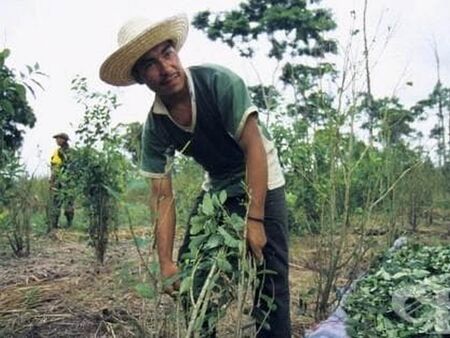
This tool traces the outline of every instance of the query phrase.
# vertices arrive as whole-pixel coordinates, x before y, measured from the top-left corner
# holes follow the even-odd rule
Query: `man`
[[[51,157],[50,162],[51,167],[50,186],[49,226],[49,231],[59,227],[59,219],[62,207],[64,203],[64,213],[67,223],[67,227],[71,227],[74,216],[74,207],[73,198],[70,193],[64,185],[64,176],[67,168],[70,149],[69,142],[69,136],[65,133],[59,133],[53,136],[58,146]]]
[[[226,68],[215,65],[206,65],[183,68],[177,53],[187,38],[188,22],[186,16],[178,15],[154,24],[142,19],[131,20],[122,27],[118,35],[119,49],[109,56],[101,66],[100,76],[103,81],[116,86],[125,86],[137,83],[146,85],[156,96],[145,124],[142,139],[142,172],[151,179],[152,209],[157,216],[156,238],[161,274],[168,279],[179,271],[173,256],[173,248],[175,229],[175,210],[170,171],[170,164],[175,150],[192,157],[205,169],[207,177],[202,190],[214,192],[226,190],[228,198],[227,204],[233,206],[231,211],[238,212],[247,222],[247,242],[255,259],[264,262],[267,269],[276,271],[277,275],[266,275],[263,279],[263,293],[275,299],[276,309],[270,312],[268,320],[270,330],[264,329],[259,332],[258,337],[290,337],[288,265],[287,221],[284,192],[284,180],[279,163],[276,150],[266,131],[258,122],[257,109],[251,102],[245,85],[241,78]],[[179,255],[181,257],[189,242],[189,223],[188,231]],[[247,199],[243,182],[246,182],[249,197],[247,210],[240,202]]]

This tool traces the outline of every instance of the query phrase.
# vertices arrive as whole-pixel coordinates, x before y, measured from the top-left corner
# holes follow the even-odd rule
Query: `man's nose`
[[[170,64],[169,60],[161,59],[159,61],[159,68],[162,75],[163,73],[163,75],[168,73],[170,68]]]

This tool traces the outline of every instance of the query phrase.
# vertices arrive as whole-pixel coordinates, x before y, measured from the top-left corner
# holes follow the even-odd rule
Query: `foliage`
[[[18,79],[12,70],[6,66],[5,62],[10,53],[8,49],[0,51],[0,152],[0,169],[8,160],[8,156],[5,151],[15,152],[22,146],[24,130],[20,127],[33,127],[36,121],[36,119],[26,97],[26,92],[27,88],[34,93],[32,87],[23,81],[27,76],[22,75],[22,81]],[[42,87],[37,81],[32,78],[33,74],[42,74],[39,70],[39,65],[37,64],[33,67],[27,65],[28,73],[32,82]]]
[[[349,331],[352,337],[417,337],[433,333],[450,333],[450,323],[448,315],[450,308],[448,301],[450,278],[450,247],[425,247],[418,245],[404,246],[397,251],[388,253],[383,259],[380,265],[374,268],[356,284],[356,288],[347,298],[344,306],[349,318],[347,323]]]
[[[242,315],[245,296],[253,293],[249,291],[255,286],[256,272],[251,260],[246,254],[244,227],[245,223],[243,219],[236,214],[228,214],[224,206],[227,198],[226,194],[223,190],[219,195],[205,193],[202,202],[198,205],[198,214],[191,219],[189,250],[181,257],[182,275],[182,280],[179,292],[184,301],[184,305],[187,310],[188,325],[187,338],[199,330],[212,331],[216,326],[217,322],[224,314],[232,299],[238,298],[238,312]],[[236,321],[236,330],[241,330],[240,317]]]
[[[66,178],[66,186],[82,198],[82,206],[86,209],[89,221],[89,230],[90,240],[95,249],[97,260],[103,263],[108,241],[108,233],[110,226],[116,221],[118,209],[116,195],[123,191],[127,169],[127,161],[121,153],[121,142],[117,131],[110,128],[110,114],[118,105],[116,96],[110,92],[102,93],[89,91],[86,78],[78,77],[72,81],[72,89],[76,94],[77,102],[83,105],[85,110],[83,121],[79,126],[76,132],[80,141],[79,145],[71,152]]]
[[[132,161],[135,165],[139,164],[141,149],[141,139],[143,124],[139,122],[134,122],[122,125],[120,125],[126,128],[123,134],[123,147],[131,156]]]
[[[28,256],[30,253],[31,216],[36,206],[35,196],[32,194],[33,186],[33,181],[26,177],[23,166],[19,162],[18,158],[11,154],[8,161],[0,174],[0,184],[3,192],[0,202],[0,230],[5,233],[11,248],[15,256],[20,257]]]
[[[430,137],[437,141],[437,152],[440,166],[445,166],[450,158],[449,150],[450,152],[450,88],[446,87],[439,81],[438,81],[431,92],[426,99],[420,100],[413,108],[419,113],[432,112],[434,111],[438,121],[430,132]],[[448,131],[445,130],[447,126]]]
[[[397,144],[401,141],[402,137],[410,136],[413,131],[411,124],[422,114],[418,109],[407,109],[402,105],[397,97],[384,97],[386,98],[376,99],[371,98],[370,103],[369,118],[370,122],[366,122],[362,124],[362,128],[366,129],[370,128],[378,130],[378,140],[384,147]],[[356,108],[359,113],[367,109],[368,104],[366,95],[362,95],[364,99],[362,101]]]
[[[27,88],[34,95],[33,87],[27,83],[27,79],[42,88],[40,84],[34,79],[34,75],[45,75],[39,71],[39,65],[27,66],[28,74],[20,73],[20,78],[17,77],[13,70],[6,66],[5,61],[11,53],[7,48],[0,52],[0,226],[5,232],[14,254],[19,257],[28,256],[30,252],[30,235],[31,227],[30,220],[34,205],[34,199],[31,193],[32,181],[25,174],[23,166],[20,162],[18,152],[22,145],[24,132],[23,127],[33,127],[36,119],[26,97]]]
[[[329,75],[333,78],[335,74],[334,66],[330,63],[320,61],[327,55],[337,52],[337,45],[334,40],[326,38],[326,33],[333,30],[336,26],[330,11],[314,4],[320,1],[309,2],[301,0],[287,0],[281,1],[267,0],[261,1],[251,0],[241,2],[238,9],[214,14],[208,11],[198,12],[193,21],[193,25],[197,28],[204,31],[211,40],[220,40],[229,46],[238,50],[242,56],[250,58],[255,56],[256,52],[261,50],[260,45],[269,45],[268,57],[277,61],[277,66],[280,70],[279,79],[285,88],[292,89],[292,95],[284,94],[281,100],[280,90],[274,86],[257,86],[251,87],[252,97],[262,112],[270,111],[272,116],[275,111],[281,114],[303,119],[303,123],[310,124],[320,123],[329,110],[331,97],[321,89],[320,80]]]
[[[173,176],[172,176],[174,188],[177,193],[176,198],[177,225],[186,226],[192,206],[196,196],[200,193],[201,189],[200,188],[202,182],[203,172],[201,168],[193,159],[186,156],[176,156],[174,161],[172,170]]]
[[[319,57],[336,50],[336,42],[322,37],[322,33],[333,29],[337,26],[332,19],[329,11],[325,9],[308,7],[307,1],[299,0],[288,0],[280,1],[268,0],[263,1],[251,0],[240,3],[239,9],[214,15],[208,11],[204,11],[197,14],[194,19],[193,24],[196,28],[204,30],[210,40],[219,39],[231,47],[237,48],[242,56],[253,57],[255,50],[254,44],[262,35],[270,42],[269,56],[280,60],[286,56],[305,55]]]

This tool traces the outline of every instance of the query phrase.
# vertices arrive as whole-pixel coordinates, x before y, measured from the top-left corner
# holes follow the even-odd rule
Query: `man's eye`
[[[141,69],[145,71],[146,70],[154,65],[154,61],[152,60],[145,60],[143,61],[142,61],[139,67]]]
[[[163,56],[167,58],[172,56],[173,55],[175,51],[173,47],[168,48],[165,52]]]

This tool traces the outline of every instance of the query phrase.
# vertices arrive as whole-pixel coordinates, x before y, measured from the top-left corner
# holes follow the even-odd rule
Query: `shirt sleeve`
[[[247,119],[251,114],[257,112],[257,108],[251,101],[246,84],[244,82],[239,76],[230,70],[220,67],[214,82],[217,100],[218,109],[226,129],[236,140],[239,140],[244,126]]]
[[[141,173],[145,176],[152,178],[160,178],[168,176],[170,172],[174,154],[174,150],[164,138],[161,133],[157,133],[150,113],[144,126],[142,136],[141,165]]]

